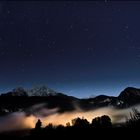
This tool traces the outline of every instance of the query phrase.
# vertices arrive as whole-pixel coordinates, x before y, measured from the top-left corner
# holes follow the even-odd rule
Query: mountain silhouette
[[[93,98],[81,99],[61,93],[59,93],[49,88],[44,86],[39,86],[41,87],[36,87],[30,90],[27,90],[20,87],[13,90],[9,92],[1,94],[0,99],[0,115],[6,115],[6,114],[18,111],[24,111],[28,113],[30,113],[29,108],[37,104],[45,104],[45,107],[50,109],[55,108],[59,108],[59,112],[71,111],[75,109],[75,105],[78,105],[81,109],[86,110],[94,109],[102,107],[112,106],[116,108],[125,108],[130,107],[137,104],[140,104],[140,89],[135,88],[131,87],[128,87],[121,92],[118,97],[108,96],[104,95],[100,95]]]
[[[140,89],[132,87],[128,87],[122,91],[118,97],[118,100],[122,101],[125,107],[126,106],[127,107],[132,105],[140,103]]]

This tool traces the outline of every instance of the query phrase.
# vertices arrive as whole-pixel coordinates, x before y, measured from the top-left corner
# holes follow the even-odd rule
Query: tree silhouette
[[[66,126],[66,127],[70,127],[71,126],[69,121],[68,123],[67,121]]]
[[[40,130],[42,125],[42,123],[40,119],[39,118],[35,126],[35,130]]]
[[[49,130],[54,129],[54,127],[52,123],[50,123],[44,128]]]
[[[88,123],[87,119],[82,118],[82,119],[78,117],[78,118],[73,119],[72,121],[72,125],[75,127],[84,128],[89,127],[89,121]]]
[[[91,125],[93,126],[91,127],[98,128],[107,128],[112,127],[112,123],[110,117],[106,115],[102,115],[104,116],[94,118],[92,121]]]
[[[101,120],[100,122],[101,118],[99,117],[97,117],[93,119],[91,125],[95,128],[100,128],[101,124]]]
[[[110,117],[106,115],[102,116],[101,117],[101,124],[103,128],[106,127],[111,127],[112,125]]]

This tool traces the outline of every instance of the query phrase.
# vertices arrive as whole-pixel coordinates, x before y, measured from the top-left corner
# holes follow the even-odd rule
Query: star
[[[25,64],[23,62],[21,65],[21,72],[25,72]]]
[[[20,43],[19,42],[18,47],[22,47],[22,44]]]
[[[62,55],[65,51],[65,49],[60,49],[62,50],[58,50],[56,54],[58,56]]]
[[[47,35],[45,34],[41,37],[44,39],[48,38],[47,37]]]
[[[129,49],[135,49],[136,48],[135,45],[133,45],[129,47],[131,48]]]
[[[5,55],[5,51],[1,51],[0,53],[0,57],[1,56]]]
[[[8,22],[12,25],[16,24],[12,21]]]
[[[130,27],[126,25],[125,28],[126,29],[128,29]]]
[[[69,27],[72,31],[73,28],[73,25],[72,23]]]
[[[54,41],[52,42],[53,46],[56,42]]]
[[[46,33],[45,33],[41,36],[40,36],[39,40],[42,41],[46,40],[48,37]]]
[[[119,8],[116,10],[119,12],[121,12],[121,9]]]
[[[104,0],[104,2],[106,5],[107,7],[109,3],[109,0]]]
[[[128,24],[127,26],[126,24],[123,28],[123,31],[126,32],[129,28]]]
[[[87,28],[85,28],[84,31],[87,32],[90,30]]]
[[[65,3],[62,5],[65,7],[68,5]]]
[[[23,67],[21,70],[24,74],[25,70]]]
[[[90,52],[93,52],[95,50],[91,47],[89,47],[86,49]]]
[[[129,39],[131,37],[128,35],[126,35],[126,39]]]
[[[9,14],[12,12],[9,10],[6,12]]]
[[[42,41],[45,39],[43,38],[41,38],[38,40]]]
[[[49,24],[49,19],[46,19],[45,24]]]
[[[33,57],[33,54],[31,53],[28,55],[31,57]]]
[[[47,46],[49,47],[47,48],[52,48],[49,42]]]
[[[23,62],[21,66],[24,67],[25,65]]]
[[[61,52],[64,52],[65,50],[66,49],[62,49]]]

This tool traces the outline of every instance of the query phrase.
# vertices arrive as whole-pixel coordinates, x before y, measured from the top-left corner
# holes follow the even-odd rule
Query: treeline
[[[63,138],[68,137],[72,139],[74,137],[80,136],[79,137],[87,135],[91,135],[93,132],[93,130],[106,129],[111,129],[113,125],[112,124],[110,117],[106,115],[102,115],[104,116],[94,118],[91,123],[86,119],[84,118],[79,118],[79,117],[72,120],[71,119],[71,124],[70,122],[66,123],[66,126],[61,125],[55,126],[53,124],[49,124],[44,128],[41,127],[42,123],[41,124],[41,120],[38,120],[36,124],[34,129],[32,129],[29,137],[34,138],[40,137],[51,138],[49,137],[54,138],[54,137]]]
[[[3,136],[9,139],[13,138],[16,139],[22,138],[25,139],[62,139],[74,139],[76,138],[81,139],[98,138],[98,139],[101,138],[105,139],[108,138],[114,139],[115,138],[119,139],[120,137],[126,139],[126,136],[133,136],[133,140],[139,134],[140,122],[140,114],[138,110],[134,108],[130,114],[130,118],[126,119],[126,123],[123,125],[115,126],[117,125],[112,124],[111,118],[109,116],[105,115],[99,117],[93,118],[94,119],[90,122],[85,118],[81,118],[77,117],[77,118],[71,120],[71,122],[66,123],[66,126],[61,125],[55,126],[53,124],[49,124],[45,127],[42,127],[42,123],[39,119],[36,123],[35,128],[31,129],[28,134],[20,135],[17,131],[16,135],[12,135],[12,133],[9,135],[0,135],[0,139]]]
[[[61,125],[55,126],[52,124],[51,123],[46,126],[45,128],[41,128],[42,124],[41,120],[39,118],[36,124],[34,129],[32,129],[36,132],[44,129],[48,130],[50,129],[54,130],[58,129],[62,128],[60,129],[71,128],[76,128],[80,129],[84,128],[88,129],[86,128],[110,128],[112,127],[112,123],[110,117],[106,115],[102,115],[104,116],[94,118],[91,123],[86,119],[84,118],[78,118],[80,117],[71,120],[71,125],[70,122],[66,123],[66,126]]]
[[[39,121],[37,122],[35,128],[31,130],[31,136],[39,136],[43,135],[48,136],[65,135],[83,135],[88,133],[88,135],[93,133],[94,131],[94,135],[96,134],[95,132],[100,132],[102,135],[102,132],[107,132],[105,131],[109,130],[109,132],[116,130],[122,132],[119,130],[130,128],[140,128],[140,114],[138,110],[134,108],[130,114],[130,118],[128,119],[126,119],[126,123],[122,125],[116,126],[118,125],[113,125],[110,117],[106,115],[104,115],[100,117],[93,118],[92,122],[91,123],[85,118],[79,118],[79,117],[72,120],[71,119],[71,124],[69,121],[66,125],[66,126],[61,125],[55,126],[53,124],[49,124],[44,128],[41,127],[42,123],[41,124],[41,120],[37,120]]]

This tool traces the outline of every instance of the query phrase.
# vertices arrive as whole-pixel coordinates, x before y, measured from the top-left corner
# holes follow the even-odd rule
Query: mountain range
[[[83,110],[87,110],[94,109],[102,107],[112,106],[116,108],[127,108],[137,104],[140,104],[140,89],[132,87],[128,87],[126,88],[116,97],[104,95],[100,95],[92,98],[82,99],[78,99],[78,98],[61,93],[55,91],[45,86],[39,86],[29,90],[27,90],[23,88],[17,88],[9,92],[1,94],[0,97],[0,116],[2,116],[13,112],[17,112],[23,111],[27,113],[27,114],[31,114],[33,113],[31,110],[32,106],[36,105],[43,104],[43,107],[50,109],[57,108],[59,108],[59,112],[71,111],[75,109],[75,106],[77,106]]]

